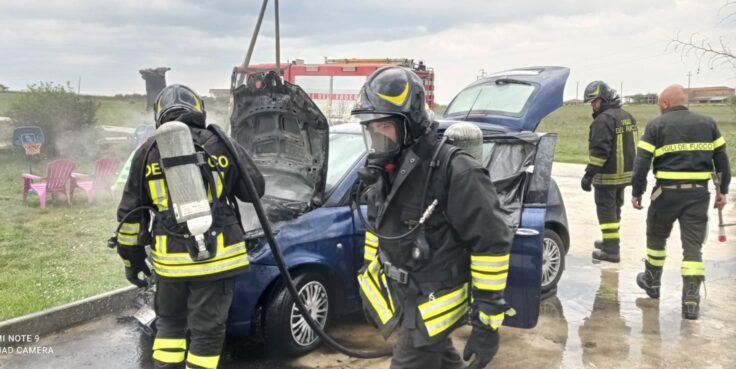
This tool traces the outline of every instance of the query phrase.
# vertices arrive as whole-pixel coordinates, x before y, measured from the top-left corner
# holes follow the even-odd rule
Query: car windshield
[[[470,112],[487,112],[491,111],[514,115],[521,113],[529,98],[535,89],[533,85],[523,83],[511,82],[500,83],[498,81],[478,85],[467,89],[459,93],[448,108],[445,114],[446,116],[467,114]]]
[[[329,144],[328,167],[325,188],[325,192],[331,191],[334,187],[362,155],[365,151],[365,145],[363,141],[362,135],[345,133],[331,133],[329,136]]]

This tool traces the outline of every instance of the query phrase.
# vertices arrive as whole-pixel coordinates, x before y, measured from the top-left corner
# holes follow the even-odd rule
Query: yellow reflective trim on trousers
[[[654,156],[657,157],[670,153],[690,151],[714,151],[714,142],[696,142],[694,143],[678,143],[667,145],[657,148],[654,152]]]
[[[660,266],[658,267],[664,266],[665,262],[665,259],[657,259],[650,257],[647,258],[648,263],[654,266]]]
[[[656,149],[657,148],[653,145],[643,140],[640,140],[637,145],[638,148],[642,149],[651,153],[655,153],[654,152]]]
[[[474,277],[473,280],[473,287],[478,288],[476,289],[482,290],[501,291],[505,289],[507,280],[505,278],[501,280],[496,280],[491,283],[483,283],[488,281],[486,280],[481,280]]]
[[[619,239],[620,237],[619,233],[617,232],[615,233],[602,233],[602,238],[605,239]]]
[[[484,324],[490,327],[495,330],[499,328],[502,324],[506,313],[501,313],[492,315],[486,314],[479,310],[479,320]]]
[[[167,349],[174,349],[187,350],[186,339],[156,338],[154,341],[152,350]]]
[[[602,230],[619,229],[620,225],[620,223],[616,222],[614,223],[604,223],[600,224],[600,229]]]
[[[589,164],[600,167],[604,165],[606,163],[607,159],[605,158],[596,157],[591,155],[589,157]]]
[[[617,173],[624,173],[624,163],[623,134],[618,132],[617,137],[617,156],[616,160],[617,168]]]
[[[138,244],[138,236],[137,234],[133,235],[118,233],[117,239],[119,244],[121,245],[128,246],[134,246]]]
[[[358,276],[358,280],[360,288],[368,299],[370,304],[381,320],[381,324],[385,324],[392,318],[393,314],[389,309],[388,305],[380,293],[379,289],[367,275],[368,271]]]
[[[647,254],[648,256],[661,257],[666,257],[666,250],[659,250],[655,249],[647,248]]]
[[[722,136],[717,139],[713,141],[714,149],[719,147],[725,145],[726,143],[725,139]]]
[[[133,234],[137,235],[139,233],[140,229],[140,224],[137,222],[124,222],[121,226],[119,233],[132,234]]]
[[[707,180],[711,178],[711,172],[680,172],[662,171],[658,171],[655,175],[656,178],[664,179],[685,180]]]
[[[184,266],[176,266],[164,265],[154,262],[156,273],[166,277],[190,277],[214,274],[231,270],[249,265],[249,261],[245,253],[244,256],[216,262],[203,264],[196,264]]]
[[[468,284],[464,283],[461,287],[445,295],[426,302],[420,305],[419,306],[420,313],[425,321],[452,309],[463,303],[465,303],[468,297]]]
[[[509,265],[510,264],[506,263],[505,264],[498,266],[483,266],[471,265],[471,269],[472,271],[485,272],[501,272],[506,271],[509,269]]]
[[[705,276],[705,271],[704,264],[703,262],[683,261],[681,268],[681,274],[684,276]]]
[[[149,190],[153,204],[156,205],[159,211],[168,210],[168,199],[166,191],[165,181],[162,179],[155,180],[148,180]]]
[[[426,322],[425,323],[429,336],[433,337],[445,331],[466,315],[469,309],[469,305],[466,304],[461,306],[454,311],[449,314],[440,316],[439,317]]]
[[[186,359],[187,363],[199,366],[205,368],[209,369],[213,369],[217,367],[219,361],[220,355],[210,356],[200,356],[193,354],[189,352]]]
[[[152,355],[154,360],[164,363],[172,364],[176,363],[180,363],[184,362],[185,358],[185,351],[172,352],[159,350],[155,350]]]

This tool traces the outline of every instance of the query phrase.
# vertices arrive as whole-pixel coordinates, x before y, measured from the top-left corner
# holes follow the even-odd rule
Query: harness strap
[[[193,164],[200,166],[205,166],[206,162],[203,152],[198,151],[192,154],[173,157],[163,158],[161,159],[161,163],[164,169],[182,165]]]

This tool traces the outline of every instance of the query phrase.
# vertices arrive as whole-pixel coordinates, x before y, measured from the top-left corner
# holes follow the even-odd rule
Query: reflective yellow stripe
[[[378,96],[383,99],[393,104],[398,106],[402,106],[406,100],[409,90],[409,84],[407,81],[404,90],[399,95],[393,96],[377,93]]]
[[[505,289],[507,280],[508,273],[504,273],[497,275],[490,275],[473,272],[471,272],[472,276],[473,286],[478,289],[482,290],[486,290],[499,291]]]
[[[454,308],[461,304],[466,303],[468,296],[468,284],[464,283],[461,287],[447,294],[419,305],[419,309],[422,316],[425,321],[437,316]]]
[[[648,248],[647,249],[647,255],[657,257],[666,257],[666,250],[659,250]]]
[[[166,192],[166,188],[164,179],[158,179],[156,180],[149,180],[149,189],[152,201],[157,207],[159,211],[162,211],[168,209],[168,198]]]
[[[185,351],[172,352],[159,350],[155,350],[153,353],[153,359],[160,362],[169,364],[176,363],[182,363],[185,358]]]
[[[212,356],[199,356],[189,352],[187,359],[187,363],[199,366],[205,368],[209,369],[213,369],[217,367],[219,361],[220,355]]]
[[[697,142],[695,143],[679,143],[667,145],[657,148],[654,152],[654,156],[658,157],[668,153],[688,151],[712,151],[714,148],[714,142]]]
[[[166,349],[175,349],[186,350],[187,347],[185,339],[175,339],[159,338],[155,338],[153,345],[153,350]]]
[[[637,146],[638,148],[642,149],[651,153],[655,153],[654,152],[656,148],[655,146],[643,140],[640,140]]]
[[[167,253],[167,236],[165,235],[157,235],[155,238],[154,250],[153,251],[154,253],[158,252],[159,254],[164,255]]]
[[[200,263],[183,266],[177,266],[163,265],[154,261],[155,270],[157,274],[167,277],[189,277],[207,275],[219,273],[243,267],[249,265],[249,261],[246,253],[241,256],[234,257],[230,259],[208,263]]]
[[[617,156],[616,161],[617,167],[617,171],[616,173],[620,174],[624,173],[624,163],[623,134],[618,132],[617,137]]]
[[[480,310],[479,315],[479,320],[484,324],[490,327],[495,330],[499,328],[502,324],[506,313],[502,313],[491,315],[486,314]]]
[[[375,259],[377,253],[377,249],[366,244],[364,248],[364,259],[367,260],[371,261]]]
[[[660,259],[652,258],[650,255],[647,259],[648,263],[654,266],[660,266],[658,267],[664,266],[665,262],[665,259]]]
[[[459,320],[464,317],[465,317],[469,309],[469,304],[465,304],[448,314],[440,316],[425,323],[429,336],[432,337],[437,335],[445,331],[452,326]]]
[[[125,259],[123,259],[123,262],[124,266],[130,268],[131,266],[131,264],[129,260]]]
[[[471,269],[476,271],[487,272],[500,272],[504,271],[508,269],[510,254],[498,256],[483,256],[471,255]]]
[[[223,189],[222,181],[220,173],[217,171],[212,171],[212,174],[214,182],[215,182],[217,198],[221,196]],[[208,200],[210,203],[213,202],[212,194],[212,190],[208,185],[207,192]]]
[[[656,178],[664,179],[685,180],[707,180],[711,178],[711,172],[682,172],[662,171],[658,171],[655,175]]]
[[[616,239],[620,238],[620,236],[618,232],[614,233],[603,233],[602,236],[603,239]]]
[[[603,230],[617,229],[620,227],[620,223],[616,222],[617,223],[604,223],[600,224],[600,229]]]
[[[379,240],[375,235],[370,232],[366,231],[365,236],[365,244],[370,245],[378,248]]]
[[[137,222],[126,222],[124,223],[123,223],[120,229],[119,233],[131,234],[135,234],[136,235],[139,233],[140,229],[140,224]]]
[[[705,276],[705,271],[703,262],[683,261],[681,268],[681,272],[683,276]]]
[[[607,159],[603,158],[597,157],[590,155],[589,158],[589,164],[600,167],[601,166],[602,166],[606,163]]]
[[[154,262],[160,262],[168,265],[173,264],[190,264],[195,263],[191,258],[188,253],[163,254],[153,251],[152,256]],[[232,257],[237,254],[246,254],[247,250],[244,242],[241,242],[224,248],[224,249],[218,247],[217,255],[214,258],[207,260],[207,262],[220,260]]]
[[[375,285],[373,281],[367,274],[372,272],[375,273],[378,266],[377,261],[375,261],[370,264],[364,273],[358,276],[359,285],[361,289],[381,321],[381,324],[386,324],[391,319],[393,315],[386,302],[386,301],[381,294],[379,288]]]
[[[118,240],[118,244],[125,246],[136,246],[138,243],[138,234],[132,235],[119,233],[117,239]]]
[[[717,139],[713,141],[714,149],[719,147],[725,145],[726,143],[725,139],[722,136]]]

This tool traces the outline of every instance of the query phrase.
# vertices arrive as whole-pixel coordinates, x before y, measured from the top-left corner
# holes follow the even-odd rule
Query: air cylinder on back
[[[209,254],[205,246],[203,234],[210,228],[212,221],[210,206],[201,172],[197,164],[190,159],[196,152],[189,128],[186,124],[176,121],[172,121],[161,125],[156,131],[155,137],[160,155],[167,186],[170,204],[175,216],[177,223],[186,223],[190,233],[194,236],[198,244],[199,256],[195,259],[207,259]]]
[[[482,162],[483,158],[483,134],[479,127],[472,123],[466,122],[459,122],[448,127],[444,134],[454,146],[458,147],[475,158],[478,162]]]

